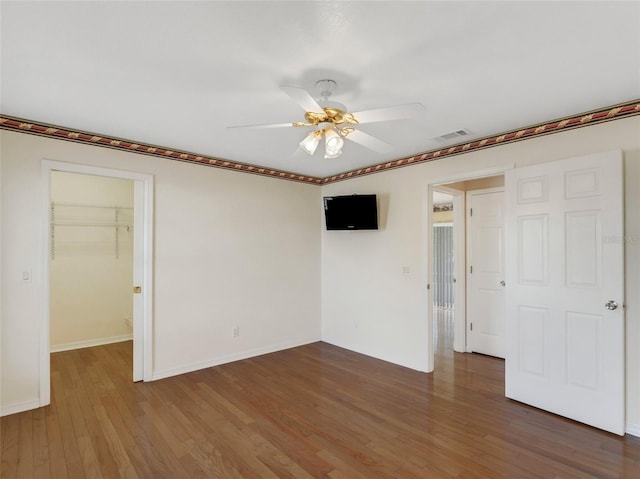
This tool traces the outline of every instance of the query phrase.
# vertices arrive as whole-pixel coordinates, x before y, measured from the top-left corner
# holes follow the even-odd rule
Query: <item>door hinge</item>
[[[133,289],[133,293],[135,294],[139,294],[143,291],[142,290],[141,286],[134,286]]]
[[[430,290],[430,284],[427,284],[427,290]]]
[[[473,266],[470,266],[470,272],[472,275],[473,271]]]
[[[470,331],[473,331],[473,325],[471,321],[470,326]]]
[[[470,208],[470,216],[473,216],[473,210],[474,209]]]

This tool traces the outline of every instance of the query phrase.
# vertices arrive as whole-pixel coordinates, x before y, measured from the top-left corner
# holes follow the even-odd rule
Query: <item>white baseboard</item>
[[[40,403],[39,399],[34,399],[27,401],[6,405],[3,404],[0,409],[0,416],[5,416],[22,412],[30,410],[40,408]]]
[[[75,342],[63,344],[53,345],[49,348],[51,353],[98,346],[131,340],[132,340],[134,336],[130,333],[128,334],[115,336],[104,338],[89,340]]]
[[[176,368],[157,371],[153,371],[152,378],[153,381],[183,374],[236,361],[297,347],[320,341],[319,337],[288,341],[246,351],[244,351],[204,361],[189,364]]]
[[[428,373],[429,371],[426,364],[413,364],[406,362],[397,360],[396,358],[391,358],[380,355],[374,354],[372,352],[362,349],[356,345],[346,343],[341,341],[337,341],[332,338],[323,337],[321,341],[356,353],[403,367],[414,370],[415,371]]]
[[[640,424],[636,424],[628,423],[626,425],[626,433],[633,436],[640,437]]]

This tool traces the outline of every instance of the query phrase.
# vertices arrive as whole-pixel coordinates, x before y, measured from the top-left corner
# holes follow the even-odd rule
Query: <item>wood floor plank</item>
[[[264,463],[260,461],[252,454],[246,454],[247,440],[242,431],[242,424],[235,424],[219,412],[219,407],[211,407],[211,402],[204,404],[193,402],[199,406],[185,408],[180,406],[179,412],[185,416],[184,421],[190,424],[194,433],[194,439],[201,444],[200,447],[214,448],[211,453],[216,457],[216,470],[224,471],[229,478],[237,473],[241,477],[276,477]],[[198,396],[192,396],[197,400]]]
[[[146,438],[139,435],[137,437],[138,441],[131,434],[131,430],[127,425],[127,421],[135,422],[134,417],[123,416],[121,412],[123,410],[119,401],[110,397],[102,398],[101,405],[110,412],[109,416],[111,421],[112,426],[121,442],[121,446],[126,452],[129,461],[140,477],[161,477],[162,468],[153,467],[153,464],[158,464],[160,458],[155,454],[147,458],[140,452],[140,442],[144,442]],[[129,412],[125,408],[124,412]]]
[[[45,408],[46,421],[47,443],[49,451],[49,468],[50,476],[55,479],[67,479],[69,476],[66,461],[64,457],[64,451],[60,426],[58,417],[57,408],[54,404],[58,402],[56,398],[51,399],[56,402]],[[53,381],[53,373],[52,378]]]
[[[85,381],[84,388],[78,389],[78,393],[82,395],[82,399],[78,403],[78,414],[83,416],[87,432],[83,446],[86,454],[83,458],[83,462],[87,470],[87,474],[90,478],[93,470],[98,466],[107,477],[112,474],[116,474],[118,470],[118,466],[107,437],[101,425],[100,419],[97,414],[97,408],[101,403],[101,399],[93,388],[89,387],[89,383]]]
[[[17,477],[20,478],[33,478],[34,474],[34,463],[33,459],[34,455],[33,426],[33,411],[29,411],[20,417],[18,444],[18,454]]]
[[[151,477],[160,477],[175,478],[188,477],[188,471],[184,467],[177,456],[173,452],[171,447],[162,432],[157,427],[159,423],[155,416],[146,414],[138,417],[136,426],[141,429],[144,433],[146,440],[138,443],[144,456],[148,458],[146,462],[151,462],[152,457],[159,457],[160,461],[154,465],[154,470],[160,468],[160,474],[157,473]],[[146,408],[149,403],[143,402]]]
[[[132,347],[129,342],[52,354],[51,361],[52,405],[42,409],[1,418],[2,478],[32,477],[71,478],[277,478],[405,478],[603,478],[640,478],[640,439],[630,436],[618,437],[504,398],[504,361],[482,355],[453,353],[445,327],[439,332],[435,372],[424,374],[327,344],[316,343],[149,383],[131,382]]]
[[[32,433],[33,449],[33,475],[34,479],[46,479],[50,477],[49,460],[49,448],[47,434],[46,413],[43,407],[33,411],[33,429]]]
[[[108,412],[102,404],[94,405],[94,408],[98,421],[116,464],[121,477],[126,477],[134,479],[139,477],[132,464],[126,451],[121,437],[118,433],[111,420],[113,408]]]
[[[19,442],[20,421],[23,414],[16,414],[8,416],[2,418],[0,428],[0,436],[2,444],[0,455],[1,460],[0,477],[5,478],[13,478],[17,477]]]

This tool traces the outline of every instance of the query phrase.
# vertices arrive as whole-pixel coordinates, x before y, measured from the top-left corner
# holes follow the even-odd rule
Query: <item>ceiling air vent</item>
[[[470,133],[469,131],[465,129],[460,129],[462,130],[458,130],[451,132],[443,134],[437,137],[435,137],[436,140],[444,142],[444,141],[448,141],[462,137],[468,136]]]

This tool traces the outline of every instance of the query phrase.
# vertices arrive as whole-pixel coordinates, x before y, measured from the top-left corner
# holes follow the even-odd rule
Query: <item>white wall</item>
[[[53,351],[111,342],[118,340],[132,339],[132,328],[125,322],[125,318],[131,320],[133,312],[132,288],[133,284],[133,181],[122,179],[53,171],[51,175],[51,200],[54,204],[53,213],[54,226],[50,267],[50,343]],[[129,227],[115,227],[116,219],[118,223]]]
[[[425,230],[426,206],[426,186],[431,182],[480,170],[526,165],[616,149],[624,150],[625,165],[627,350],[627,419],[640,435],[640,347],[640,246],[640,211],[636,208],[640,201],[640,116],[537,138],[422,164],[322,186],[322,195],[377,193],[380,199],[382,228],[378,231],[322,231],[322,340],[356,351],[423,371],[428,369],[427,290],[426,258],[427,238]],[[402,275],[403,265],[411,268],[411,275]]]
[[[320,190],[315,186],[250,175],[18,133],[2,131],[0,135],[2,180],[2,286],[1,402],[3,414],[37,406],[39,395],[39,322],[48,305],[42,303],[42,266],[46,258],[44,239],[47,233],[43,218],[41,159],[48,159],[153,174],[155,178],[153,376],[160,377],[318,340],[320,336]],[[23,270],[33,270],[33,281],[27,284],[21,280]],[[232,339],[232,327],[240,325],[240,337]]]

